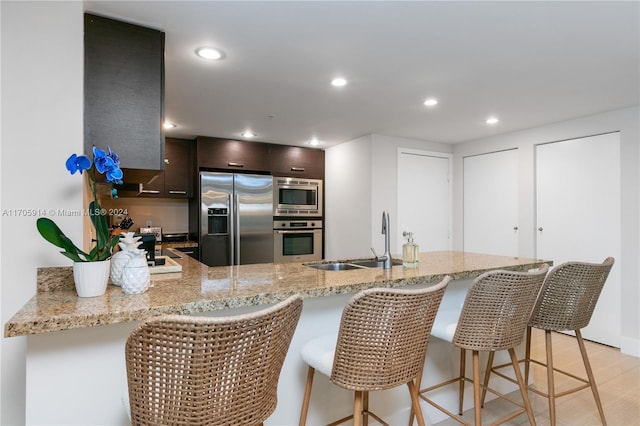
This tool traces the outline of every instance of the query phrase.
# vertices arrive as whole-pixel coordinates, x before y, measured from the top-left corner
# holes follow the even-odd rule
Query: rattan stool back
[[[147,320],[132,332],[127,341],[125,351],[132,425],[260,425],[275,409],[277,402],[277,388],[280,372],[302,309],[302,298],[297,295],[270,307],[254,313],[223,317],[200,317],[177,315],[167,315]]]
[[[332,383],[347,389],[366,391],[382,390],[405,384],[414,379],[423,366],[431,328],[449,278],[437,286],[420,291],[397,289],[371,289],[360,292],[347,303],[343,311],[336,347],[331,378]]]
[[[527,414],[530,424],[535,425],[535,420],[525,384],[518,367],[515,348],[522,342],[532,310],[549,268],[547,264],[543,264],[539,269],[528,272],[498,270],[487,272],[476,278],[469,289],[460,313],[452,339],[453,345],[460,348],[460,368],[458,377],[420,389],[420,397],[427,402],[462,424],[469,424],[460,417],[463,413],[465,382],[472,382],[474,397],[474,424],[478,426],[482,424],[481,410],[484,393],[488,391],[517,405],[519,409],[502,417],[495,424],[503,423],[523,413]],[[489,354],[489,367],[497,350],[508,350],[522,399],[521,403],[489,387],[490,367],[481,384],[479,353],[486,350]],[[426,396],[429,392],[453,384],[458,384],[459,399],[458,404],[458,415]],[[473,378],[465,377],[466,350],[471,350],[473,359]]]
[[[549,267],[546,264],[535,273],[518,272],[501,270],[484,273],[475,280],[468,292],[459,317],[452,343],[461,348],[480,351],[493,351],[514,348],[523,341],[527,325],[529,321],[533,307]]]
[[[604,411],[581,332],[589,323],[603,287],[614,264],[613,257],[608,257],[601,263],[593,263],[573,261],[564,263],[552,269],[547,276],[533,311],[528,327],[525,360],[525,380],[528,380],[532,363],[543,366],[547,368],[547,389],[542,391],[542,387],[530,387],[531,391],[548,399],[550,423],[552,426],[556,425],[556,398],[585,389],[590,387],[598,411],[601,423],[606,426]],[[578,376],[573,373],[554,366],[551,331],[574,331],[587,378]],[[546,361],[531,359],[531,327],[545,330]],[[574,379],[578,384],[559,392],[555,389],[555,372]]]
[[[530,326],[541,329],[557,331],[576,330],[586,327],[589,323],[602,289],[615,260],[611,257],[607,257],[601,264],[582,262],[567,262],[557,266],[550,271],[545,281],[529,322]]]
[[[331,423],[335,425],[353,418],[354,425],[367,424],[369,416],[386,425],[381,418],[369,410],[368,401],[369,392],[387,389],[402,385],[408,386],[412,404],[420,425],[424,425],[415,382],[424,365],[427,345],[434,319],[446,288],[451,278],[446,275],[441,282],[433,286],[417,289],[375,288],[360,291],[349,300],[343,310],[338,336],[322,336],[308,342],[302,350],[303,359],[309,364],[307,379],[299,425],[305,425],[308,411],[313,379],[316,369],[329,376],[332,383],[355,392],[353,414]],[[330,370],[322,361],[332,357],[333,361]]]

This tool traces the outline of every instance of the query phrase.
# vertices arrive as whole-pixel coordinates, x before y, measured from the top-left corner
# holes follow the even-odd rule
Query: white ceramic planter
[[[74,262],[73,269],[75,286],[79,297],[94,297],[103,295],[107,287],[110,271],[110,260],[94,262]]]

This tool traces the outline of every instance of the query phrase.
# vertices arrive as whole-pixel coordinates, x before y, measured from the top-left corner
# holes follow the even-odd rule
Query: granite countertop
[[[187,247],[198,247],[198,242],[191,241],[173,242],[169,242],[164,241],[156,243],[156,248],[166,248]]]
[[[121,288],[110,284],[103,296],[92,298],[78,298],[74,287],[71,267],[38,268],[38,291],[5,325],[5,337],[36,334],[139,320],[162,314],[192,314],[238,307],[275,303],[297,293],[307,298],[349,293],[372,287],[396,287],[420,283],[438,283],[446,274],[455,279],[473,278],[486,271],[497,269],[526,270],[540,266],[545,261],[534,259],[449,251],[420,253],[420,268],[414,270],[395,265],[389,270],[371,268],[340,271],[324,271],[308,267],[301,263],[262,264],[216,267],[209,267],[187,256],[175,260],[182,265],[182,272],[151,275],[152,285],[147,292],[139,295],[125,295]]]

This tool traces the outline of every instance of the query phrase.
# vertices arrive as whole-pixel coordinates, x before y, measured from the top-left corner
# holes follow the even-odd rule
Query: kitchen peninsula
[[[5,337],[27,335],[27,424],[128,424],[122,399],[126,386],[123,342],[140,320],[164,313],[227,315],[256,310],[297,293],[305,298],[303,312],[280,377],[278,406],[266,425],[287,425],[297,423],[306,370],[298,352],[305,342],[318,335],[337,332],[342,307],[353,293],[365,288],[432,285],[448,274],[455,280],[449,285],[443,304],[461,304],[470,281],[483,272],[496,269],[525,270],[540,267],[542,260],[447,251],[422,253],[418,270],[395,266],[388,270],[380,268],[364,268],[337,272],[313,269],[301,263],[261,264],[224,267],[208,267],[186,256],[176,259],[182,266],[182,272],[152,275],[152,286],[145,294],[128,296],[118,287],[110,285],[105,296],[84,299],[76,297],[70,268],[41,268],[38,272],[38,292],[5,326]],[[351,409],[351,396],[319,380],[313,391],[326,396],[315,401],[309,412],[309,424],[326,423]],[[400,388],[397,393],[385,390],[384,400],[371,396],[381,414],[401,419],[408,415],[408,396]],[[425,370],[444,368],[447,373],[454,353],[449,345],[432,339],[427,356],[439,364]],[[321,407],[333,406],[336,411],[327,414]]]

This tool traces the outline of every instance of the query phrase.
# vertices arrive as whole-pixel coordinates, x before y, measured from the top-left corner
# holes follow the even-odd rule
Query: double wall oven
[[[323,246],[323,188],[321,180],[286,177],[273,177],[274,189],[273,211],[274,221],[274,263],[322,260]]]

